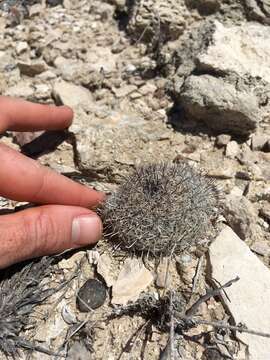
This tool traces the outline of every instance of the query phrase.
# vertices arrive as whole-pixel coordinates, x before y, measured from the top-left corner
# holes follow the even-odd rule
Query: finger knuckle
[[[54,243],[56,242],[57,236],[57,228],[55,223],[50,215],[46,211],[40,210],[36,217],[36,218],[30,220],[26,219],[26,233],[28,234],[29,240],[33,247],[33,254],[39,255],[46,254],[49,249],[54,247]]]

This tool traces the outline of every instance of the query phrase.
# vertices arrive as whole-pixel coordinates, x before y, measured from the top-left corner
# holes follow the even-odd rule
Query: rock
[[[67,355],[66,359],[69,360],[91,360],[92,358],[91,352],[89,351],[83,343],[84,342],[75,341],[69,349]]]
[[[116,88],[115,87],[114,92],[117,98],[125,97],[133,92],[137,90],[137,86],[133,85],[125,85],[123,86],[122,86],[118,89]]]
[[[224,357],[220,352],[219,350],[212,348],[208,348],[210,349],[206,349],[203,353],[202,360],[223,360],[224,358]]]
[[[85,172],[89,172],[101,179],[111,182],[118,182],[122,176],[127,175],[135,165],[152,162],[160,162],[162,153],[162,161],[172,160],[177,156],[178,152],[179,146],[172,146],[172,142],[174,138],[182,138],[181,134],[174,134],[172,130],[168,129],[164,123],[153,120],[146,121],[137,115],[131,113],[111,112],[102,120],[96,116],[89,119],[89,116],[74,121],[70,131],[75,132],[77,141],[78,163],[81,170]]]
[[[85,252],[83,251],[79,251],[75,253],[68,258],[67,259],[63,258],[58,264],[59,268],[65,270],[71,270],[75,268],[76,268],[82,259],[85,255]]]
[[[240,150],[238,143],[235,141],[231,141],[227,144],[226,149],[226,153],[224,154],[228,157],[233,159],[234,158],[239,154]]]
[[[142,95],[146,95],[150,93],[154,94],[153,93],[156,91],[157,87],[154,84],[148,83],[144,85],[139,89],[139,91]]]
[[[43,4],[42,3],[38,3],[33,5],[29,8],[29,17],[31,18],[35,16],[39,15],[43,12],[44,8]]]
[[[252,150],[257,151],[263,150],[267,143],[270,139],[268,138],[270,137],[269,135],[259,134],[253,134],[251,138],[251,146]]]
[[[232,231],[232,229],[226,226],[209,248],[209,260],[211,268],[211,279],[216,279],[218,286],[222,285],[238,276],[241,279],[226,289],[227,296],[221,295],[236,324],[242,324],[251,330],[266,333],[270,333],[270,311],[269,307],[270,289],[270,271],[250,250],[246,244]],[[268,338],[257,336],[250,334],[237,332],[237,337],[243,342],[248,345],[249,360],[268,359],[270,352],[270,343]]]
[[[153,46],[157,40],[157,35],[162,28],[162,41],[175,40],[182,34],[188,22],[190,15],[185,4],[185,1],[181,0],[148,0],[139,7],[136,3],[129,7],[130,20],[128,26],[128,34],[136,41],[140,40],[149,43]]]
[[[28,43],[25,41],[20,41],[22,42],[18,42],[16,46],[16,53],[19,55],[28,50]]]
[[[270,187],[269,183],[265,183],[264,181],[252,181],[248,184],[246,197],[253,202],[257,202],[263,200],[270,202]]]
[[[124,264],[119,274],[117,279],[112,288],[112,304],[126,305],[130,301],[136,301],[142,291],[146,289],[153,281],[153,276],[150,271],[146,269],[142,262],[135,258],[131,259],[127,259]]]
[[[37,84],[35,85],[34,96],[35,100],[39,101],[39,102],[47,100],[51,100],[51,87],[46,84]]]
[[[237,157],[241,164],[249,166],[255,164],[258,160],[258,155],[253,151],[250,148],[247,144],[243,144],[242,146],[242,150],[238,157]]]
[[[96,81],[96,85],[101,84],[103,80],[103,76],[100,72],[100,69],[97,71],[95,66],[89,63],[85,63],[79,60],[75,60],[67,59],[59,55],[54,61],[54,65],[56,66],[58,74],[60,74],[62,79],[75,84],[87,86],[87,87],[94,86]]]
[[[230,193],[230,197],[241,197],[243,194],[243,190],[236,186],[234,186],[231,191]]]
[[[190,255],[186,254],[182,254],[176,258],[176,267],[179,274],[182,280],[187,286],[192,287],[192,284],[193,280],[196,270],[197,264],[197,260]]]
[[[101,275],[106,283],[107,286],[110,287],[114,285],[115,280],[112,274],[111,264],[111,260],[109,256],[105,254],[102,254],[99,258],[97,265],[97,271],[99,275]]]
[[[29,100],[33,100],[34,96],[34,86],[29,83],[25,81],[20,81],[15,85],[8,88],[4,93],[7,96],[23,98]]]
[[[99,252],[95,250],[87,250],[87,255],[89,263],[92,264],[96,265],[98,263],[100,256]]]
[[[261,78],[270,83],[270,70],[268,60],[270,56],[270,36],[269,27],[256,23],[249,23],[249,22],[236,26],[226,27],[219,22],[216,21],[214,30],[211,41],[207,49],[198,56],[198,69],[206,71],[223,72],[227,73],[230,72],[238,74],[238,76],[248,76]]]
[[[33,77],[47,70],[47,66],[45,62],[40,60],[35,60],[37,61],[25,62],[19,61],[17,64],[22,75],[26,75],[32,77]]]
[[[259,241],[257,242],[256,242],[250,246],[250,249],[257,254],[263,256],[269,256],[270,254],[270,247],[268,242],[266,241]]]
[[[77,305],[78,309],[82,312],[88,312],[92,310],[96,309],[102,306],[104,303],[106,299],[106,289],[104,285],[99,281],[95,279],[88,279],[80,289],[78,292],[77,297]]]
[[[230,141],[231,140],[231,136],[227,134],[221,134],[216,137],[216,143],[217,147],[223,147],[227,145]]]
[[[70,106],[71,108],[75,108],[79,106],[86,110],[90,108],[91,108],[92,101],[92,97],[91,92],[81,86],[75,85],[71,83],[69,83],[65,81],[59,81],[61,82],[56,82],[53,87],[53,95],[57,101],[58,102],[64,105]]]
[[[229,179],[234,177],[236,172],[237,166],[237,164],[235,160],[227,158],[223,155],[221,148],[220,150],[216,151],[210,151],[202,152],[200,156],[201,167],[206,170],[207,174],[212,177],[220,179]]]
[[[171,277],[168,264],[169,258],[163,258],[160,263],[157,269],[157,276],[155,282],[157,287],[162,288],[169,288],[171,283]]]
[[[252,203],[244,196],[238,196],[232,193],[227,196],[223,205],[224,215],[228,223],[233,229],[240,238],[248,242],[254,241],[259,241],[264,237],[260,228],[257,224],[258,217],[258,213]]]
[[[35,341],[47,343],[47,342],[51,342],[56,339],[64,337],[69,327],[69,326],[65,321],[62,316],[62,308],[66,305],[66,301],[64,298],[59,304],[59,298],[55,297],[51,299],[55,305],[54,311],[52,312],[49,311],[47,314],[46,321],[43,321],[42,327],[42,331],[37,331],[34,333],[33,340]]]
[[[254,131],[261,120],[261,116],[257,97],[253,92],[241,91],[237,90],[234,85],[224,81],[223,79],[208,75],[203,75],[199,76],[191,75],[185,82],[179,96],[179,100],[185,111],[188,116],[198,121],[204,121],[209,127],[219,131],[233,133],[242,135],[246,135]]]
[[[61,314],[64,321],[69,325],[76,324],[78,321],[75,314],[74,313],[69,306],[65,305],[62,308]]]
[[[265,219],[270,223],[270,202],[264,202],[263,206],[262,207],[259,212],[260,216],[264,218]]]
[[[216,12],[216,11],[220,9],[221,3],[221,1],[219,0],[188,0],[188,3],[197,8],[200,13],[204,15],[209,15]]]
[[[53,71],[49,70],[46,71],[42,73],[37,76],[40,80],[46,81],[55,79],[57,76]]]
[[[258,21],[264,24],[270,24],[270,8],[268,0],[263,0],[259,2],[256,0],[245,0],[245,5],[248,16],[249,19],[253,20]]]

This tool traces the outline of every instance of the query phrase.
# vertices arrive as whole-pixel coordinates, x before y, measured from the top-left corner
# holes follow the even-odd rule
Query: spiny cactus
[[[185,162],[177,163],[153,164],[138,167],[112,195],[106,201],[101,212],[105,228],[118,238],[123,249],[164,256],[181,253],[186,249],[201,242],[210,228],[211,222],[216,215],[219,197],[219,193],[213,181],[204,176],[201,172],[196,170]]]

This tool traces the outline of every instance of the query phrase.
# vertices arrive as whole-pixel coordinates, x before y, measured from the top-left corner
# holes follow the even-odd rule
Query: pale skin
[[[44,255],[59,253],[67,249],[80,247],[95,243],[101,237],[102,229],[101,221],[94,211],[89,209],[94,207],[104,200],[104,194],[75,182],[59,174],[14,150],[0,142],[0,196],[13,200],[30,202],[41,205],[18,212],[0,216],[0,268],[4,268],[12,264],[28,259]],[[0,134],[7,130],[20,131],[55,130],[68,128],[72,122],[73,114],[72,110],[65,106],[59,107],[35,104],[21,100],[0,96]]]

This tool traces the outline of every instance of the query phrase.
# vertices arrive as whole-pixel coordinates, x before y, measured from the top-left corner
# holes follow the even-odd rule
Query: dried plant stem
[[[237,277],[229,281],[225,284],[216,289],[209,291],[204,295],[197,300],[186,312],[185,315],[188,319],[189,318],[195,314],[201,304],[205,302],[210,299],[210,298],[220,294],[221,291],[230,286],[235,282],[236,282],[240,279],[237,275]]]

